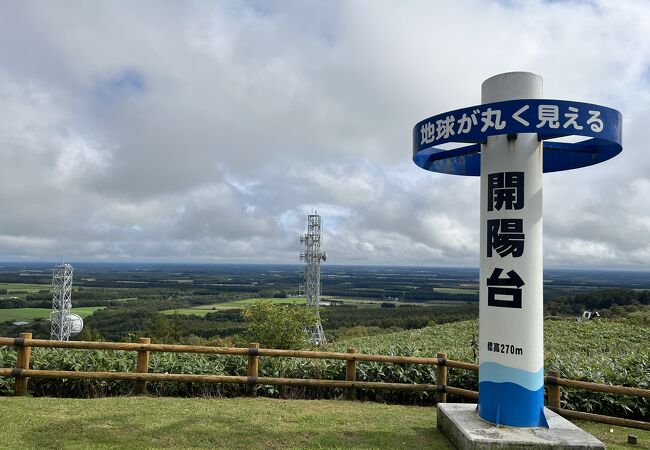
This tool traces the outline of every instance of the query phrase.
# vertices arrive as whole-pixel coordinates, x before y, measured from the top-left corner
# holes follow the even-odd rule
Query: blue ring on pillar
[[[514,135],[521,133],[535,133],[543,144],[543,169],[545,173],[568,170],[597,164],[612,158],[622,152],[622,116],[619,111],[601,105],[550,99],[520,99],[479,105],[438,114],[417,123],[413,130],[413,162],[423,169],[436,172],[459,175],[480,176],[480,146],[486,143],[489,136]],[[578,142],[559,142],[550,140],[568,136],[579,136],[587,139]],[[446,147],[453,144],[457,147],[450,149]]]

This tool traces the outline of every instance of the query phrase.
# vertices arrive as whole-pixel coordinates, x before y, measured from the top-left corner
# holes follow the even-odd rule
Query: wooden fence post
[[[17,357],[16,368],[21,370],[24,369],[29,369],[30,365],[31,347],[24,345],[24,339],[32,339],[32,333],[20,333],[20,337],[23,341],[23,344],[17,346]],[[25,396],[27,392],[28,377],[16,376],[15,381],[15,395],[20,396]]]
[[[356,381],[356,359],[347,360],[346,365],[346,381]],[[346,388],[346,393],[345,395],[347,400],[356,400],[356,388]],[[346,353],[356,353],[356,348],[348,348]]]
[[[437,354],[438,362],[436,369],[436,383],[439,390],[436,394],[437,403],[446,403],[447,399],[447,395],[444,389],[446,388],[448,376],[447,359],[447,353],[442,352]]]
[[[145,350],[140,350],[137,352],[136,371],[138,373],[148,373],[148,369],[150,357],[150,352]],[[146,392],[147,382],[143,380],[140,380],[135,382],[135,394],[145,394]],[[151,344],[151,339],[149,338],[139,338],[139,344]]]
[[[247,386],[247,396],[255,396],[255,388],[258,375],[259,367],[259,356],[258,358],[259,343],[250,343],[249,348],[247,370],[248,381]]]
[[[557,384],[551,381],[548,385],[548,399],[547,403],[549,408],[554,408],[561,409],[561,387]],[[561,374],[557,371],[549,371],[548,373],[549,377],[559,379]]]

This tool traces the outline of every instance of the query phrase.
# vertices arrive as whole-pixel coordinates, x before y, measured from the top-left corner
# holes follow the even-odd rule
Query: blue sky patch
[[[99,81],[96,86],[95,91],[98,97],[105,98],[123,97],[145,92],[147,87],[144,75],[140,72],[134,69],[125,69]]]

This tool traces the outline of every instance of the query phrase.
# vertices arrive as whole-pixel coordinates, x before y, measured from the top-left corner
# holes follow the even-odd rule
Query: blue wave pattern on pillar
[[[492,423],[504,425],[523,427],[543,426],[548,427],[543,411],[544,401],[543,368],[535,372],[531,372],[506,366],[492,362],[481,363],[479,370],[479,393],[478,412],[480,417]]]

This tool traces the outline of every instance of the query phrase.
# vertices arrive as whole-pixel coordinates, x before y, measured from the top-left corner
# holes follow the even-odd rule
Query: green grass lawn
[[[579,427],[588,432],[605,444],[608,450],[639,449],[650,450],[650,431],[639,430],[637,429],[613,426],[609,425],[582,421],[572,421]],[[627,443],[628,437],[631,434],[637,436],[638,440],[637,445],[631,445]]]
[[[0,309],[0,322],[11,321],[30,321],[38,318],[47,319],[50,315],[50,309],[42,308],[15,308],[11,309]],[[94,312],[105,307],[80,307],[78,308],[72,308],[72,313],[77,314],[83,318],[92,314]]]
[[[436,430],[435,409],[356,402],[335,401],[280,400],[267,398],[191,399],[128,397],[93,399],[69,399],[0,397],[0,420],[3,424],[0,449],[85,449],[90,448],[109,449],[181,448],[256,449],[348,448],[383,449],[409,448],[452,449],[451,444]]]
[[[374,403],[325,400],[283,400],[263,398],[199,399],[156,398],[143,396],[94,399],[71,399],[0,397],[0,420],[3,424],[0,449],[134,449],[157,448],[278,449],[400,449],[452,449],[451,445],[436,429],[436,408],[390,405]],[[579,426],[603,441],[609,449],[650,449],[650,432],[578,421]],[[638,436],[637,446],[626,445],[628,433]]]

